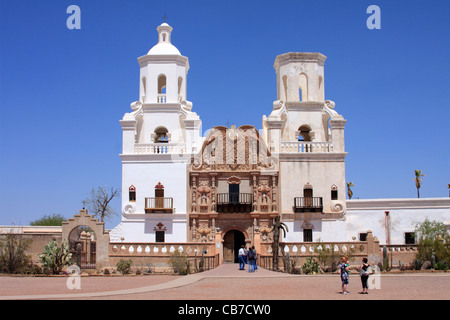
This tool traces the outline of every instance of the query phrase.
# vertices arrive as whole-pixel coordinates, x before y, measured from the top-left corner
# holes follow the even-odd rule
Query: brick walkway
[[[450,273],[424,273],[382,274],[380,278],[380,289],[370,290],[368,295],[358,294],[361,290],[361,283],[358,275],[351,275],[348,289],[351,293],[343,296],[340,292],[340,280],[338,275],[291,275],[260,269],[254,273],[238,270],[238,264],[224,264],[218,268],[202,273],[186,276],[159,275],[115,277],[80,277],[81,289],[69,290],[66,285],[67,277],[12,277],[4,276],[0,277],[0,299],[116,299],[187,300],[276,300],[306,299],[311,300],[321,299],[332,300],[413,299],[423,299],[450,300]]]

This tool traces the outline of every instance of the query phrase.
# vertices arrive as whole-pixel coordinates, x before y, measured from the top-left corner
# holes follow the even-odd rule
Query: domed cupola
[[[150,55],[181,55],[180,51],[171,43],[171,33],[173,29],[171,26],[166,23],[162,23],[157,29],[159,37],[159,42],[154,46],[150,50],[147,54]]]
[[[178,49],[171,43],[171,33],[173,28],[165,22],[157,27],[158,35],[158,43],[152,47],[148,53],[138,59],[141,71],[140,72],[141,83],[140,88],[140,101],[143,103],[179,103],[186,100],[186,81],[189,64],[188,58],[182,55]]]

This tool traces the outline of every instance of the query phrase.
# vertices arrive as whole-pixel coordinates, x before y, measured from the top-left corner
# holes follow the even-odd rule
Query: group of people
[[[347,286],[349,282],[349,274],[350,266],[348,263],[348,258],[344,256],[341,260],[341,264],[339,266],[340,275],[342,283],[342,292],[343,294],[347,294],[351,293],[347,290]],[[368,294],[368,290],[369,266],[367,257],[362,259],[362,264],[359,268],[362,285],[363,290],[362,290],[361,294]]]
[[[238,253],[239,266],[239,270],[245,270],[245,264],[247,264],[248,262],[249,268],[248,272],[254,272],[258,269],[257,264],[257,254],[254,246],[249,247],[247,251],[244,245],[242,245]]]

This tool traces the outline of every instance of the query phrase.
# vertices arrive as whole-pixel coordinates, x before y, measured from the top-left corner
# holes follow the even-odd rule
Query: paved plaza
[[[185,276],[171,275],[123,276],[108,277],[102,276],[90,276],[78,278],[81,289],[68,289],[67,284],[68,277],[20,277],[0,276],[0,299],[79,299],[83,300],[98,299],[134,300],[138,299],[161,300],[316,300],[320,299],[327,300],[410,300],[414,299],[427,300],[450,300],[450,273],[389,273],[380,275],[379,289],[370,290],[368,295],[360,294],[361,284],[358,274],[351,275],[348,289],[350,293],[346,295],[340,293],[340,276],[335,274],[315,275],[292,275],[270,271],[259,268],[257,272],[253,273],[238,270],[238,264],[224,264],[216,269],[197,274]]]

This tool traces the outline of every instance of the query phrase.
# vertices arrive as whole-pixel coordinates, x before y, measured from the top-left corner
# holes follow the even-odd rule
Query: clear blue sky
[[[250,124],[260,128],[262,115],[269,115],[276,96],[276,81],[273,63],[277,55],[291,51],[324,53],[328,58],[325,64],[325,97],[336,102],[336,110],[346,118],[347,181],[354,181],[354,198],[392,198],[415,197],[414,170],[421,169],[425,175],[421,190],[422,197],[448,197],[447,185],[450,181],[450,110],[448,97],[450,81],[450,0],[351,0],[257,0],[222,1],[216,0],[151,1],[145,0],[66,0],[14,1],[0,0],[0,225],[13,224],[26,225],[44,215],[55,213],[70,217],[80,209],[91,188],[101,185],[121,187],[121,128],[119,122],[125,112],[130,112],[130,103],[138,99],[139,79],[138,57],[144,55],[157,41],[156,27],[163,22],[162,16],[166,13],[168,23],[173,27],[172,42],[191,62],[188,77],[188,98],[203,121],[203,129],[228,122],[238,125]],[[66,9],[71,3],[81,7],[81,30],[68,30]],[[366,7],[376,3],[381,9],[381,30],[368,30]],[[111,229],[121,220],[119,216],[106,224]],[[120,201],[113,204],[120,213]]]

